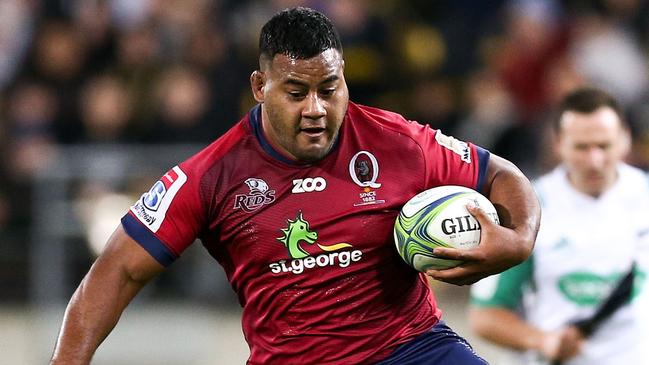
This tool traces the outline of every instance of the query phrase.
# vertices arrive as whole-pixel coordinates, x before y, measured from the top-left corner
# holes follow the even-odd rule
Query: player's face
[[[262,104],[262,121],[264,133],[274,146],[296,160],[303,162],[314,162],[323,158],[331,150],[346,112],[349,96],[343,73],[344,62],[340,53],[334,49],[329,49],[310,59],[296,59],[279,54],[251,76],[251,82],[255,99]]]
[[[591,196],[599,196],[608,188],[613,185],[617,177],[617,166],[627,153],[629,144],[629,136],[614,110],[608,107],[601,107],[592,113],[586,114],[570,111],[565,112],[561,117],[558,144],[558,151],[561,159],[567,167],[569,180],[576,189]]]

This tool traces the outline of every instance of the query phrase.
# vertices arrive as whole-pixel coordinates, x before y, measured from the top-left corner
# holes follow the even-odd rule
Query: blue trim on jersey
[[[447,326],[443,321],[440,321],[429,330],[410,341],[397,347],[395,351],[386,359],[375,365],[489,365],[486,361],[476,354],[473,349],[464,338],[460,336]]]
[[[479,173],[477,185],[476,190],[478,191],[482,191],[485,182],[488,164],[490,156],[490,152],[478,146],[475,146],[478,158],[479,168]]]
[[[134,217],[131,214],[127,213],[121,220],[122,225],[127,234],[132,238],[163,266],[168,266],[176,260],[177,256],[167,248],[167,246],[163,243],[147,228]]]

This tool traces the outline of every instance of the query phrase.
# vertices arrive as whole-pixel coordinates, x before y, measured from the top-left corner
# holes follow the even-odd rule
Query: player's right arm
[[[67,307],[54,351],[50,364],[55,365],[63,364],[67,365],[88,364],[97,348],[115,326],[126,306],[148,281],[165,268],[137,243],[119,226],[110,238],[103,252],[93,265],[73,295]]]

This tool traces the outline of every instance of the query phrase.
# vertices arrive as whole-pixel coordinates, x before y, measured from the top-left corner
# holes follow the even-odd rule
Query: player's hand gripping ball
[[[433,248],[438,247],[448,247],[462,249],[467,249],[475,247],[479,244],[481,231],[479,223],[466,209],[467,204],[471,203],[483,209],[486,213],[495,223],[499,224],[499,219],[495,208],[489,200],[477,191],[465,187],[448,185],[432,188],[422,192],[413,197],[403,206],[394,226],[394,235],[398,253],[408,264],[417,270],[424,272],[428,269],[442,269],[449,268],[459,265],[462,261],[438,258],[433,256]]]

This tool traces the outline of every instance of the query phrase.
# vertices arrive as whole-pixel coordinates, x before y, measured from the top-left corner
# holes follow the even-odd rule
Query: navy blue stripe
[[[485,182],[488,165],[490,156],[490,152],[478,146],[475,146],[478,157],[479,170],[479,174],[478,179],[476,190],[478,191],[482,191]]]
[[[122,225],[127,234],[132,238],[163,266],[167,267],[177,259],[177,256],[167,248],[165,244],[160,241],[153,233],[128,212],[121,220]]]

